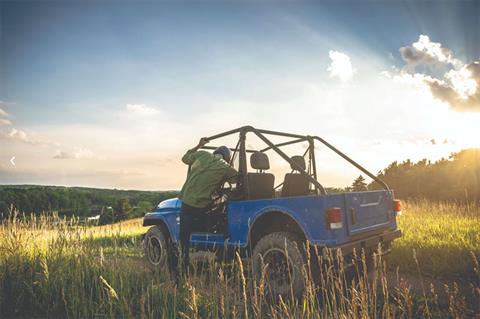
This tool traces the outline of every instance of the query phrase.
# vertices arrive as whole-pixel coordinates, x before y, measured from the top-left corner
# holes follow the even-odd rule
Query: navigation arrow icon
[[[14,155],[10,160],[11,164],[14,166],[16,166],[15,161],[14,163],[15,157]]]

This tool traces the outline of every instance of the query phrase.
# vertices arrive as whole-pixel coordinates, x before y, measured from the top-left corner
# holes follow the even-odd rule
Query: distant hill
[[[138,210],[145,210],[152,207],[165,199],[177,196],[178,191],[146,191],[109,189],[78,187],[49,186],[35,185],[0,185],[0,213],[5,215],[12,206],[20,212],[31,213],[35,213],[55,211],[62,215],[89,216],[99,214],[107,209],[115,209],[121,202],[128,205],[129,213],[132,212],[139,216],[142,213]]]

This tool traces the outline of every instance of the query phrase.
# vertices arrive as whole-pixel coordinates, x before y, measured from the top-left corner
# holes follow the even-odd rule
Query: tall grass
[[[476,254],[477,259],[480,255],[480,208],[474,204],[454,203],[438,203],[421,200],[405,203],[402,215],[397,218],[398,224],[403,233],[402,239],[394,241],[392,252],[388,259],[391,265],[400,267],[404,272],[417,273],[417,269],[414,257],[414,251],[424,274],[436,277],[455,277],[471,280],[475,279],[474,264],[471,257],[472,253]]]
[[[471,317],[480,312],[480,271],[477,259],[479,239],[470,233],[469,225],[478,230],[475,225],[452,220],[451,209],[465,209],[460,213],[465,219],[478,213],[462,206],[434,206],[426,202],[408,204],[400,222],[405,237],[395,243],[389,266],[382,257],[376,258],[374,276],[365,272],[366,264],[365,258],[359,258],[354,267],[355,276],[334,264],[344,262],[335,250],[322,255],[308,249],[308,264],[318,260],[322,266],[317,274],[304,267],[305,292],[302,298],[271,298],[263,276],[256,282],[251,275],[249,262],[238,255],[229,264],[220,264],[211,258],[196,267],[189,279],[174,285],[166,270],[151,272],[143,265],[140,236],[145,230],[137,220],[102,227],[84,227],[72,220],[61,219],[57,216],[28,217],[14,216],[2,224],[0,231],[0,317],[139,318],[324,318]],[[418,291],[402,276],[403,268],[421,277],[433,269],[449,272],[453,269],[468,276],[469,284],[451,282],[444,286],[424,286]],[[442,262],[451,264],[459,256],[465,259],[458,265],[441,266]],[[440,257],[429,256],[436,262],[428,261],[429,254],[441,252]],[[420,215],[431,216],[432,227]],[[447,243],[455,249],[443,251]],[[449,241],[463,238],[454,244]],[[443,231],[453,232],[450,237]]]

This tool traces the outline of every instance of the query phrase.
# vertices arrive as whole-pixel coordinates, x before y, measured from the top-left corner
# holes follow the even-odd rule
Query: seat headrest
[[[270,168],[268,156],[264,153],[260,152],[256,152],[251,155],[250,160],[250,164],[253,169],[265,170]]]
[[[291,159],[294,163],[304,170],[306,169],[306,165],[305,160],[303,156],[292,156]],[[292,170],[297,170],[298,172],[298,168],[291,164],[290,167],[291,165]]]

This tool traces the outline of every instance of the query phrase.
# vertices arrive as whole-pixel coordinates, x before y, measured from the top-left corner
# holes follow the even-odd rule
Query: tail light
[[[401,213],[402,209],[402,205],[400,200],[396,199],[394,200],[393,201],[393,211],[396,213]]]
[[[326,212],[327,218],[327,225],[328,225],[330,229],[339,229],[343,227],[342,218],[342,212],[340,208],[336,207],[331,207],[333,208],[328,208]]]

